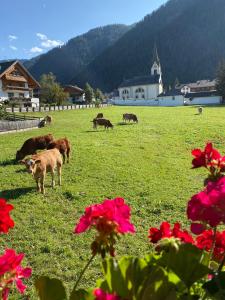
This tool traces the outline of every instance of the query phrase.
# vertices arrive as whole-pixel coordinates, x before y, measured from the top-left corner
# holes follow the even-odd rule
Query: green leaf
[[[172,272],[168,272],[163,268],[159,266],[154,266],[148,276],[148,278],[145,283],[142,289],[142,291],[140,299],[143,300],[175,300],[177,299],[176,292],[176,286],[174,283],[170,282],[169,273],[171,273]]]
[[[40,276],[35,282],[35,286],[39,296],[40,300],[65,300],[66,298],[66,294],[65,289],[62,282],[60,280],[56,279],[49,279],[51,278],[44,276]]]
[[[115,291],[120,296],[125,298],[129,293],[129,291],[126,285],[125,279],[122,274],[120,267],[116,259],[112,258],[107,258],[109,259],[106,259],[102,262],[104,275],[105,275],[105,279],[107,283],[108,289],[109,287],[109,292],[111,292]]]
[[[171,248],[170,248],[168,252],[164,252],[160,261],[161,264],[165,267],[169,267],[185,284],[189,288],[195,282],[199,280],[209,273],[211,271],[208,267],[208,254],[204,252],[196,247],[190,244],[182,244],[177,251]]]
[[[213,299],[219,299],[217,300],[225,299],[225,272],[222,272],[217,275],[214,276],[213,279],[207,282],[203,285],[204,290],[205,289],[209,296],[213,297]]]
[[[78,289],[80,290],[73,290],[70,296],[70,300],[94,300],[94,298],[93,291],[91,290],[87,291],[83,289]]]

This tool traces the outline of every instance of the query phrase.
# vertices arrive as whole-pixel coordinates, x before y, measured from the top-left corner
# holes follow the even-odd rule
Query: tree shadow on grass
[[[26,188],[18,188],[6,190],[0,191],[0,197],[8,199],[12,199],[13,200],[17,199],[22,196],[35,190],[35,188],[33,187],[28,187]]]
[[[17,163],[15,159],[6,159],[8,160],[0,161],[0,166],[5,167],[3,166],[15,165]]]
[[[97,130],[88,130],[83,132],[87,133],[97,133],[99,131]]]
[[[115,125],[119,126],[130,125],[134,125],[137,123],[128,123],[124,122],[120,122]]]

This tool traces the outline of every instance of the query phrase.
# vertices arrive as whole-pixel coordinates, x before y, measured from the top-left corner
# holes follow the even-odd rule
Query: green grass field
[[[63,279],[69,291],[79,272],[90,255],[89,247],[93,237],[93,231],[76,237],[73,233],[74,227],[86,206],[100,202],[105,198],[124,197],[132,208],[132,221],[136,226],[137,232],[135,236],[128,236],[121,239],[117,246],[117,255],[129,254],[142,255],[151,248],[148,242],[148,230],[150,226],[158,226],[164,219],[173,222],[180,220],[187,226],[188,222],[185,214],[187,202],[191,196],[202,188],[205,170],[191,170],[191,150],[196,147],[204,147],[206,141],[211,141],[225,155],[225,107],[205,107],[202,116],[196,115],[197,111],[196,107],[161,108],[137,107],[109,107],[111,108],[69,111],[51,113],[54,119],[53,126],[24,132],[0,135],[0,196],[9,200],[15,207],[12,216],[16,223],[15,227],[8,236],[2,238],[1,251],[7,246],[26,253],[25,263],[33,268],[33,275],[29,283],[30,287],[26,294],[31,295],[31,299],[36,299],[32,283],[36,276],[42,274]],[[24,166],[13,163],[16,151],[28,137],[51,133],[57,138],[66,136],[72,142],[72,156],[70,164],[63,165],[62,187],[57,187],[53,190],[50,186],[51,179],[49,174],[46,181],[46,195],[37,194],[34,180],[29,173],[24,172]],[[100,111],[115,125],[113,130],[93,130],[91,120]],[[92,286],[100,273],[97,258],[89,269],[80,285]],[[132,112],[137,114],[139,118],[139,124],[120,125],[123,112]]]

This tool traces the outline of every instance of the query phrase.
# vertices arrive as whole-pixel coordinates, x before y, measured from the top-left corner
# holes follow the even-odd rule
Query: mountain
[[[151,14],[146,16],[142,21],[138,23],[113,44],[95,58],[78,74],[74,76],[71,82],[82,86],[87,82],[106,91],[110,91],[118,87],[123,79],[141,75],[148,75],[151,67],[154,44],[156,44],[161,61],[164,83],[172,85],[176,78],[181,82],[187,82],[215,77],[215,72],[219,61],[225,58],[225,0],[171,0]]]
[[[25,66],[28,68],[31,73],[35,78],[39,79],[42,74],[45,73],[53,72],[59,82],[64,83],[68,83],[74,75],[78,73],[89,63],[98,55],[100,55],[105,49],[109,47],[113,44],[124,34],[131,28],[129,26],[117,24],[115,25],[110,25],[93,29],[85,34],[81,35],[70,40],[64,45],[60,47],[51,50],[45,54],[41,55],[30,60],[25,62]]]

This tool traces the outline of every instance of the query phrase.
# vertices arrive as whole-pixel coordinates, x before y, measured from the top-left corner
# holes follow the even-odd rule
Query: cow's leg
[[[44,194],[45,194],[44,182],[45,178],[45,174],[44,172],[40,178],[41,188],[41,193]]]
[[[63,164],[65,164],[66,157],[65,154],[65,150],[62,154],[63,158]]]
[[[35,178],[36,183],[37,187],[37,191],[40,192],[41,192],[40,181],[39,183],[39,178]]]
[[[61,185],[61,173],[62,167],[61,163],[58,162],[57,165],[58,179],[58,183],[60,187]]]
[[[55,186],[55,180],[54,179],[55,175],[55,171],[52,167],[51,171],[52,181],[52,188],[56,187]]]
[[[69,163],[70,155],[70,147],[68,147],[66,153],[67,151],[67,163]]]

